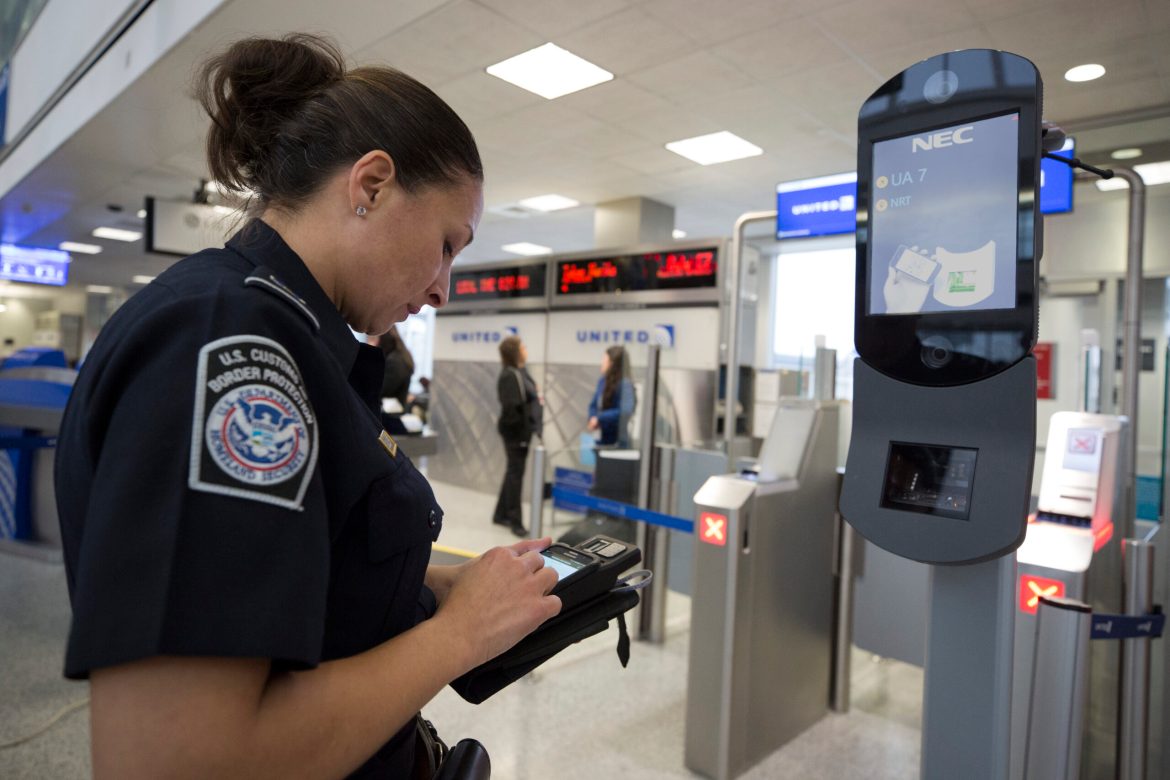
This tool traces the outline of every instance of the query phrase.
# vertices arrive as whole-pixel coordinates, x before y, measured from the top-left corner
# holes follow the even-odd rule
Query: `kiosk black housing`
[[[885,83],[861,106],[858,129],[857,290],[855,309],[855,345],[862,359],[876,370],[899,381],[932,386],[956,385],[979,380],[1008,369],[1029,354],[1037,338],[1038,261],[1042,253],[1039,205],[1041,146],[1041,81],[1033,63],[1014,54],[989,50],[966,50],[939,55],[912,66]],[[874,256],[871,234],[880,201],[874,177],[875,147],[884,141],[923,135],[915,149],[925,161],[931,156],[926,147],[932,142],[958,149],[961,138],[959,131],[976,121],[1017,115],[1015,302],[1004,306],[883,314],[870,310],[874,269],[889,258]],[[966,218],[977,221],[982,216],[973,210]],[[952,208],[964,209],[958,201]]]
[[[1035,441],[1035,361],[1030,353],[1036,341],[1041,230],[1038,199],[1041,146],[1041,80],[1032,62],[1011,53],[986,50],[968,50],[938,55],[912,66],[885,83],[862,106],[859,116],[856,309],[853,430],[840,503],[842,515],[868,540],[898,555],[931,564],[968,564],[1003,556],[1023,542],[1030,495]]]

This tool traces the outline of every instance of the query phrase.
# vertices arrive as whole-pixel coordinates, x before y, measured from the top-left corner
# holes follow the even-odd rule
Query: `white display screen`
[[[1016,307],[1019,115],[1014,113],[881,141],[874,144],[869,211],[869,287],[868,314],[877,315],[1008,309]]]
[[[553,569],[557,574],[559,581],[569,576],[581,568],[581,566],[572,564],[544,554],[545,566]]]

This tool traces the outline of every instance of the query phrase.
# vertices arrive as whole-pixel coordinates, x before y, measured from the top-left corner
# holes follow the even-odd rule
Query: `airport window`
[[[850,235],[848,242],[834,239],[815,250],[781,251],[775,258],[773,277],[772,361],[774,368],[811,372],[815,359],[816,337],[823,334],[826,347],[837,350],[837,397],[852,398],[852,379],[854,307],[855,249]]]

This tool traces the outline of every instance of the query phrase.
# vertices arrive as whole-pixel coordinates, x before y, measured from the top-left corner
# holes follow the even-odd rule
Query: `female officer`
[[[446,303],[451,260],[471,241],[482,211],[482,169],[474,141],[464,123],[429,89],[391,68],[347,69],[334,46],[307,35],[241,41],[203,66],[197,93],[213,121],[208,140],[209,169],[220,184],[253,194],[255,218],[221,249],[206,250],[175,265],[120,309],[103,330],[78,379],[60,431],[56,480],[73,614],[65,675],[90,679],[92,752],[96,777],[411,777],[415,735],[412,717],[447,682],[509,647],[559,610],[553,571],[541,569],[541,540],[495,549],[460,567],[427,566],[443,517],[428,485],[380,426],[376,412],[382,376],[381,353],[354,340],[349,329],[380,334],[424,305]]]

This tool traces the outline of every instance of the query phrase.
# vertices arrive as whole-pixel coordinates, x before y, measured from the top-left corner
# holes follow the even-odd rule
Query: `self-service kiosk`
[[[835,401],[781,400],[756,466],[746,472],[710,477],[694,496],[696,520],[686,720],[685,763],[691,770],[718,780],[736,777],[818,721],[828,712],[833,643],[834,554],[838,413]]]
[[[1015,549],[1024,540],[1032,477],[1036,406],[1036,367],[1031,352],[1037,332],[1037,266],[1041,253],[1038,196],[1041,143],[1041,79],[1031,62],[1014,54],[987,50],[969,50],[938,55],[904,70],[874,92],[859,111],[856,310],[853,428],[840,505],[843,517],[869,541],[895,554],[931,565],[923,721],[921,777],[1001,777],[1008,775],[1014,615]]]
[[[1120,540],[1113,531],[1120,498],[1121,451],[1129,429],[1124,417],[1076,412],[1057,412],[1050,420],[1037,510],[1017,554],[1018,568],[1012,712],[1012,734],[1017,737],[1027,732],[1033,670],[1042,668],[1049,661],[1036,646],[1036,625],[1039,600],[1043,597],[1074,599],[1090,606],[1095,613],[1118,613],[1122,609]],[[1085,777],[1111,776],[1116,760],[1117,693],[1120,648],[1114,642],[1089,642],[1088,697],[1081,765]],[[1011,779],[1025,779],[1025,740],[1014,737],[1011,749]]]

